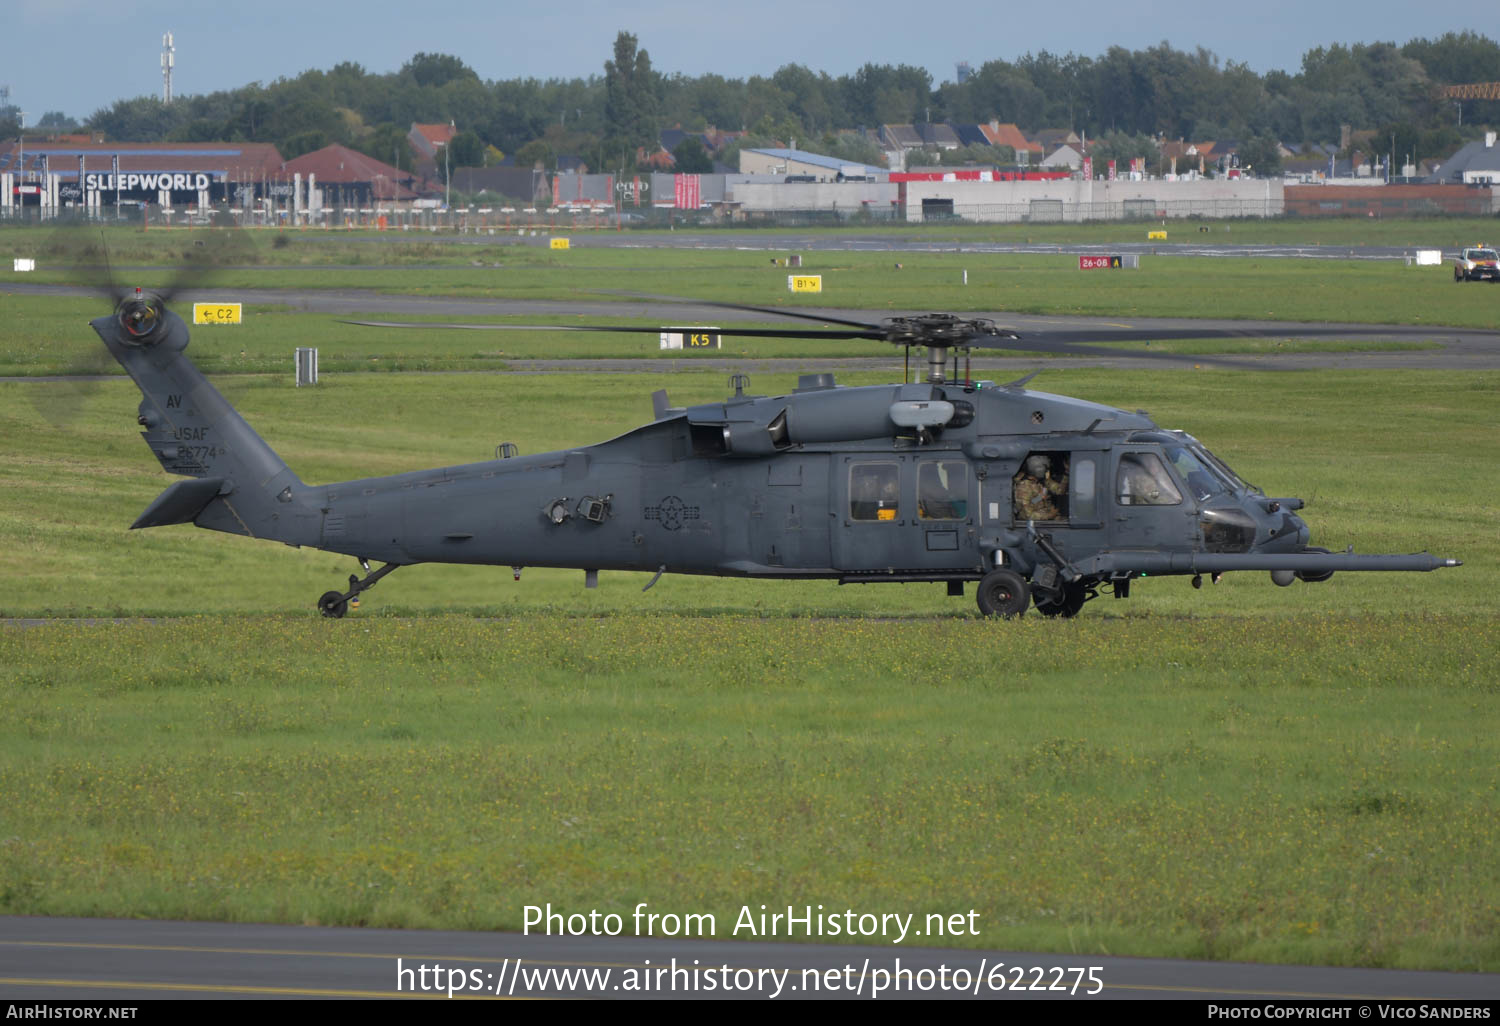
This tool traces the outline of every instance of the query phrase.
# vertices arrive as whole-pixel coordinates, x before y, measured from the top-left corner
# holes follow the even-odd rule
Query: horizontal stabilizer
[[[218,496],[226,483],[226,478],[200,478],[175,482],[153,501],[131,526],[132,529],[188,523],[192,522],[214,498]]]

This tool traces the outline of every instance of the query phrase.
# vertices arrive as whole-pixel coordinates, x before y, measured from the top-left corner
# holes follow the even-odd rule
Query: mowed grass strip
[[[712,913],[728,937],[740,905],[945,913],[977,909],[980,936],[911,941],[992,948],[1494,971],[1500,967],[1500,742],[1494,729],[1500,650],[1493,616],[1346,615],[1338,611],[1302,617],[984,622],[829,621],[629,614],[597,620],[555,616],[349,620],[213,617],[150,623],[0,628],[5,711],[0,732],[0,912],[517,930],[526,903],[580,911]]]

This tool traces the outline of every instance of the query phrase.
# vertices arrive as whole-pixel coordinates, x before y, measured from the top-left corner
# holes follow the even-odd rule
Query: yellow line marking
[[[446,992],[426,993],[395,991],[376,991],[321,988],[306,988],[227,984],[204,984],[160,982],[24,978],[12,978],[0,977],[0,985],[72,987],[100,989],[150,990],[180,991],[198,993],[231,993],[265,995],[317,997],[408,998],[450,1000]],[[452,1000],[508,1000],[506,996],[455,992]],[[527,998],[508,998],[512,1000],[523,1000]]]

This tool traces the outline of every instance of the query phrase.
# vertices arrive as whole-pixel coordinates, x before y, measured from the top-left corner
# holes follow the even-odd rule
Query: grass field
[[[126,526],[169,481],[136,435],[134,389],[123,379],[56,400],[69,384],[0,382],[0,616],[127,617],[125,622],[0,625],[0,912],[516,929],[524,903],[625,912],[642,900],[661,910],[728,914],[745,903],[981,913],[976,947],[1500,971],[1500,731],[1500,605],[1487,574],[1500,560],[1500,448],[1494,404],[1500,373],[1112,371],[1054,367],[1033,386],[1135,409],[1193,433],[1269,493],[1305,496],[1315,543],[1374,552],[1432,551],[1467,565],[1433,574],[1340,574],[1324,585],[1273,588],[1263,574],[1234,574],[1198,592],[1179,579],[1140,582],[1129,602],[1092,602],[1077,620],[991,623],[935,585],[868,587],[667,577],[643,596],[644,575],[607,574],[588,592],[579,572],[413,566],[383,581],[345,621],[319,619],[311,602],[354,570],[352,560],[179,527],[130,532]],[[487,458],[503,439],[531,452],[594,442],[647,419],[650,389],[667,384],[676,404],[722,398],[728,367],[649,375],[329,374],[317,389],[292,389],[288,374],[229,376],[239,409],[307,482]],[[49,337],[80,314],[65,301],[9,298]],[[793,376],[756,375],[755,392],[790,388]],[[72,408],[65,428],[37,413],[40,409]],[[1199,286],[1174,271],[1178,298]],[[1344,294],[1328,316],[1357,314]]]
[[[640,900],[661,911],[716,913],[725,924],[741,904],[823,903],[842,910],[980,911],[980,935],[962,943],[990,948],[1483,970],[1499,967],[1500,753],[1492,718],[1500,666],[1494,618],[1336,613],[1298,618],[1025,621],[1002,628],[971,620],[903,622],[672,616],[367,619],[194,618],[157,624],[0,630],[0,655],[12,671],[0,744],[0,909],[9,912],[516,930],[524,903],[627,913]]]

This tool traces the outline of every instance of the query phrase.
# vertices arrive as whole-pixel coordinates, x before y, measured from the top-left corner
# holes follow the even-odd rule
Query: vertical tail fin
[[[139,294],[122,302],[114,315],[97,319],[90,323],[142,392],[138,418],[142,435],[167,472],[199,480],[174,483],[136,520],[133,528],[192,522],[201,527],[298,544],[317,544],[319,519],[317,508],[310,509],[305,485],[209,382],[184,353],[190,339],[186,324],[155,297]]]

